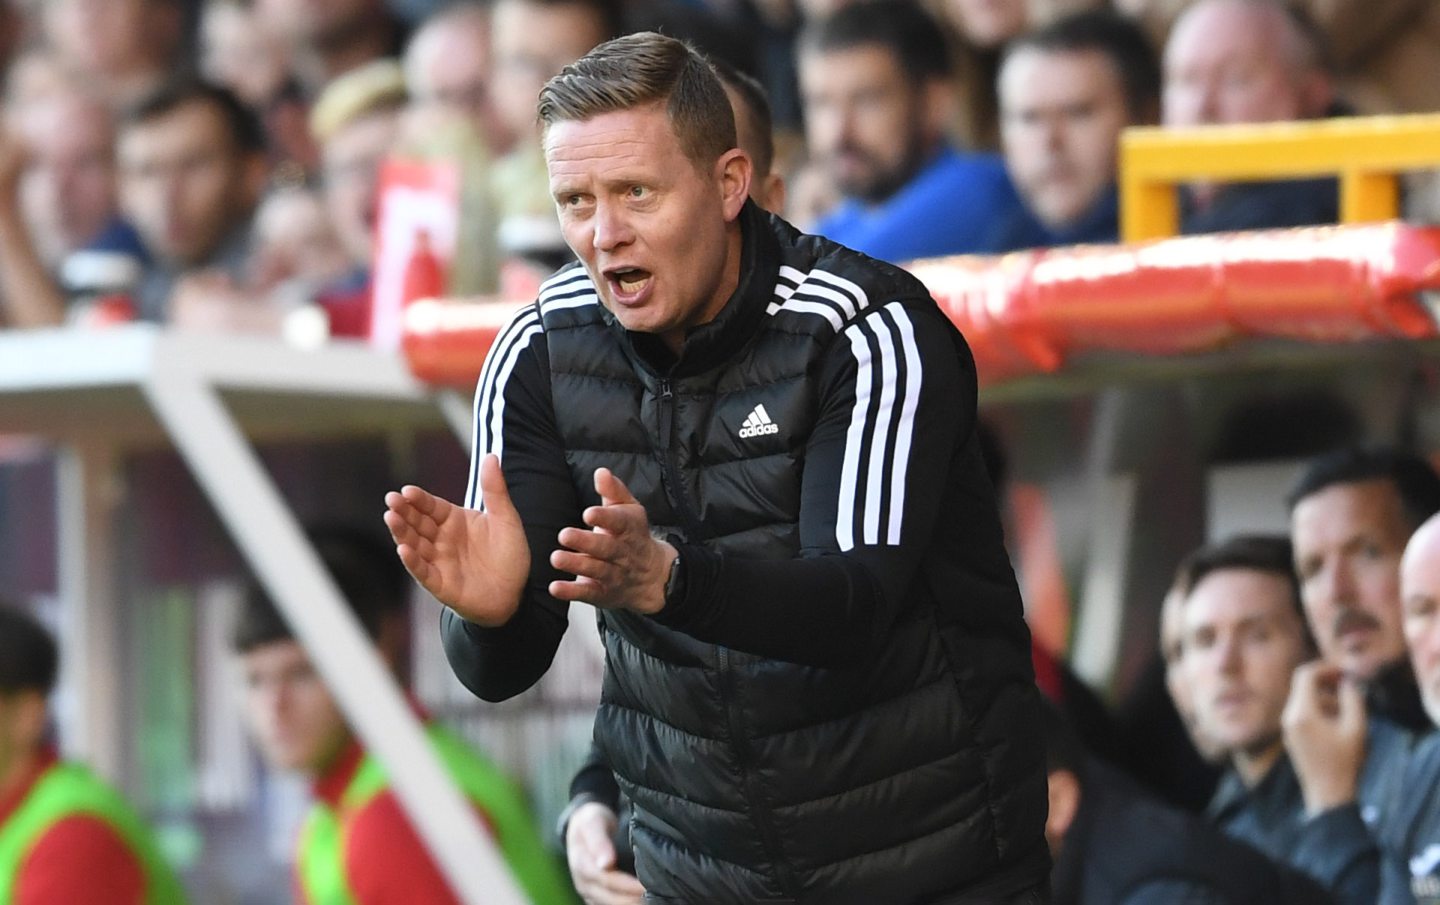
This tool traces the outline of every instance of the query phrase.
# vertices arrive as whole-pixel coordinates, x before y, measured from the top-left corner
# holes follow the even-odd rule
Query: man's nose
[[[597,251],[611,251],[628,243],[632,238],[632,231],[624,212],[619,205],[601,202],[596,207],[593,219],[593,231],[592,244]]]

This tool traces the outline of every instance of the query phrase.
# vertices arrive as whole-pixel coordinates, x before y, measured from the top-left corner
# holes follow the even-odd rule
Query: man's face
[[[1282,25],[1275,21],[1276,11],[1231,0],[1213,1],[1194,8],[1176,24],[1164,52],[1163,123],[1168,126],[1257,123],[1294,120],[1320,114],[1302,75],[1277,45]]]
[[[43,12],[43,23],[48,40],[64,60],[87,71],[116,72],[146,59],[149,52],[147,42],[155,40],[150,27],[152,23],[152,0],[48,0],[36,6]]]
[[[1412,537],[1402,560],[1403,624],[1406,643],[1425,708],[1432,722],[1440,726],[1440,522],[1432,519]]]
[[[1286,577],[1250,569],[1221,569],[1204,576],[1183,604],[1184,651],[1199,730],[1228,753],[1261,753],[1280,739],[1280,719],[1289,691],[1292,674],[1308,655],[1301,618],[1292,599],[1292,588]]]
[[[1400,613],[1399,562],[1410,531],[1398,493],[1389,480],[1377,479],[1329,486],[1299,501],[1291,515],[1291,531],[1306,614],[1323,658],[1360,681],[1372,680],[1384,667],[1406,656]]]
[[[122,210],[142,236],[148,248],[163,260],[185,267],[202,264],[249,215],[257,194],[256,160],[238,152],[221,113],[203,100],[187,103],[155,119],[129,126],[121,134],[118,145]]]
[[[1116,182],[1118,138],[1131,119],[1119,74],[1104,53],[1092,50],[1058,52],[1027,47],[1009,56],[999,77],[1002,137],[1007,168],[1030,209],[1050,228],[1057,229],[1077,223]]]
[[[870,203],[881,203],[900,189],[919,171],[934,136],[929,134],[923,90],[912,84],[890,51],[880,46],[864,45],[841,50],[807,51],[800,56],[800,77],[807,143],[817,161],[844,194]]]
[[[506,149],[514,138],[496,114],[491,95],[491,36],[488,21],[477,15],[439,23],[422,32],[412,43],[406,54],[406,74],[412,96],[420,103],[436,105],[472,121],[490,147]]]
[[[955,26],[968,42],[982,48],[994,48],[999,47],[1028,27],[1030,18],[1027,0],[945,0],[944,11],[949,21]]]
[[[351,736],[330,692],[312,666],[303,648],[294,640],[281,640],[262,645],[240,655],[245,684],[245,710],[250,729],[267,762],[278,769],[298,771],[313,775],[323,771],[339,753]]]
[[[373,239],[377,206],[378,178],[381,165],[395,143],[399,128],[398,111],[381,111],[358,119],[337,130],[321,148],[325,203],[343,247],[355,266],[368,267],[372,259]]]
[[[369,20],[385,14],[381,0],[257,0],[254,8],[262,21],[268,23],[280,34],[292,35],[302,43],[325,46],[348,37],[366,26]]]
[[[499,119],[516,136],[536,135],[538,96],[545,83],[567,65],[579,59],[608,37],[605,24],[593,9],[578,3],[539,4],[524,0],[499,0],[494,9],[492,21],[492,56],[494,68],[492,92]]]
[[[17,128],[31,156],[22,185],[27,220],[35,230],[37,242],[47,257],[57,258],[82,246],[95,237],[116,214],[115,152],[110,117],[103,108],[80,98],[61,94],[20,107]]]
[[[586,267],[599,291],[600,300],[628,330],[661,335],[675,349],[687,328],[708,322],[722,309],[739,280],[739,232],[731,229],[749,191],[749,160],[738,149],[728,152],[703,169],[685,155],[661,104],[598,115],[588,120],[556,122],[549,127],[544,143],[550,187],[567,243]]]

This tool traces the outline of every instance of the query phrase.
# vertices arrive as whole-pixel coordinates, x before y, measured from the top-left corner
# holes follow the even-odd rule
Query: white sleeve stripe
[[[854,531],[856,512],[856,496],[861,454],[871,393],[871,350],[862,330],[852,329],[848,331],[852,353],[857,361],[856,389],[850,424],[847,433],[840,484],[836,524],[836,537],[839,550],[843,552],[851,550],[855,545]]]
[[[820,302],[793,299],[793,298],[776,309],[800,313],[817,314],[825,318],[837,332],[844,326],[844,320],[840,313],[835,310],[833,306]]]
[[[869,303],[868,295],[859,285],[849,280],[827,271],[817,269],[811,271],[810,276],[822,282],[828,283],[847,294],[854,299],[858,309],[865,309]]]
[[[905,505],[908,462],[910,458],[915,418],[922,389],[922,365],[915,336],[914,326],[905,307],[892,303],[884,309],[893,320],[899,331],[905,362],[904,399],[900,413],[894,453],[894,465],[891,471],[891,494],[890,521],[887,534],[889,543],[897,546],[901,541],[901,529]]]
[[[496,338],[483,366],[474,401],[474,430],[472,438],[471,465],[466,496],[466,507],[472,509],[478,494],[478,464],[487,452],[495,451],[491,437],[493,421],[485,417],[486,410],[494,408],[493,399],[497,394],[497,384],[503,401],[503,383],[513,368],[513,361],[526,346],[533,335],[542,329],[538,311],[532,307],[527,307],[517,314]]]
[[[504,392],[506,384],[520,355],[528,345],[531,338],[542,331],[541,325],[537,323],[526,329],[505,359],[497,380],[497,389],[494,395],[490,413],[490,437],[489,448],[484,452],[492,452],[503,460],[503,420],[506,401]]]
[[[878,404],[875,408],[866,486],[863,531],[864,543],[873,545],[879,543],[880,520],[888,488],[885,477],[887,450],[894,426],[898,363],[890,333],[885,324],[870,324],[870,329],[878,344],[880,389]]]
[[[857,365],[855,396],[843,459],[837,514],[836,535],[838,547],[844,552],[855,547],[857,529],[862,543],[896,545],[901,542],[908,469],[922,380],[922,365],[910,317],[901,303],[891,303],[878,315],[852,325],[846,330]]]
[[[578,267],[573,270],[562,271],[546,279],[540,286],[539,295],[543,297],[552,293],[562,287],[583,281],[589,278],[588,272],[582,267]]]

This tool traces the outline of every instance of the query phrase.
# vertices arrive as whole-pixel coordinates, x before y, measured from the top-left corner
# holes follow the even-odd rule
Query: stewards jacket
[[[1043,881],[1048,860],[1043,839],[1046,791],[1028,636],[975,432],[976,383],[969,349],[920,284],[904,272],[795,229],[748,204],[742,214],[741,284],[714,321],[691,330],[677,359],[654,336],[627,333],[599,303],[591,279],[579,266],[559,272],[496,339],[477,392],[475,455],[497,452],[530,541],[532,570],[526,596],[510,623],[489,631],[445,614],[446,651],[460,679],[482,697],[498,701],[531,686],[547,667],[566,624],[565,607],[546,593],[556,533],[596,502],[592,472],[602,464],[618,474],[681,551],[685,590],[654,618],[608,610],[599,617],[607,664],[595,736],[634,807],[632,831],[637,874],[654,901],[873,903],[1000,901]]]

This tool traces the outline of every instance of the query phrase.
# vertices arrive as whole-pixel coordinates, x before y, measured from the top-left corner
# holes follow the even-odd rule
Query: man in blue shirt
[[[982,250],[993,225],[1022,209],[999,156],[960,154],[944,140],[944,127],[951,109],[950,65],[939,24],[913,3],[900,0],[864,0],[808,25],[799,39],[799,71],[808,145],[818,165],[842,195],[841,203],[816,223],[811,231],[872,256],[893,262]]]

